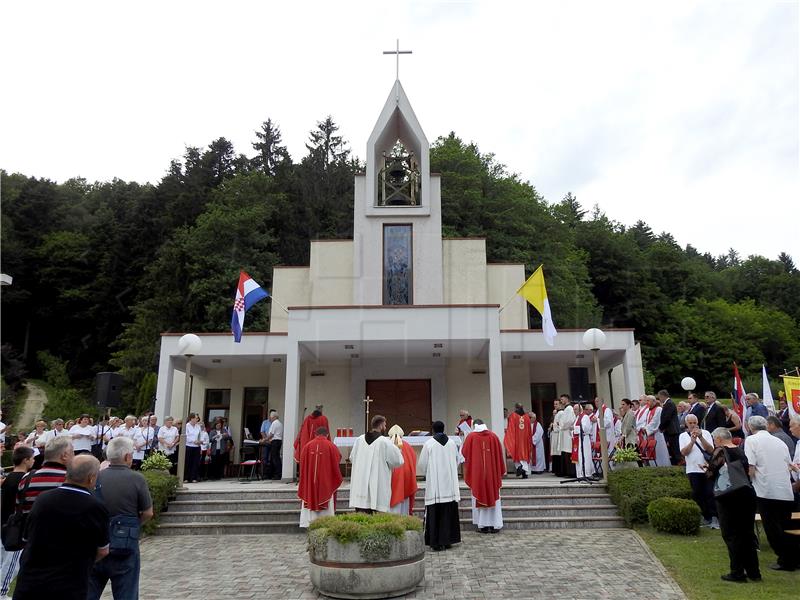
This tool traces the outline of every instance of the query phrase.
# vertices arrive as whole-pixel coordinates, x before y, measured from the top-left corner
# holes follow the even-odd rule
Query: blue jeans
[[[108,581],[111,581],[113,596],[114,600],[138,600],[140,565],[140,555],[138,546],[131,554],[123,556],[109,555],[100,561],[94,564],[89,580],[88,600],[99,600]]]

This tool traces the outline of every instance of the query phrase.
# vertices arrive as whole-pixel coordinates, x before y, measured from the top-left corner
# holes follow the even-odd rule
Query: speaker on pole
[[[100,407],[119,407],[121,402],[122,375],[114,372],[101,372],[96,374],[96,385],[95,404]]]

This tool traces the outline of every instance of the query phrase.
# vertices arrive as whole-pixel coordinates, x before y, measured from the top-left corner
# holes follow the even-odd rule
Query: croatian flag
[[[243,331],[245,314],[251,307],[259,301],[269,296],[269,294],[245,272],[241,271],[236,293],[231,322],[231,329],[236,343],[240,343]]]
[[[733,403],[733,408],[740,418],[741,419],[743,435],[747,436],[749,432],[746,422],[746,412],[747,408],[745,398],[746,394],[738,370],[738,368],[734,361],[734,380]]]

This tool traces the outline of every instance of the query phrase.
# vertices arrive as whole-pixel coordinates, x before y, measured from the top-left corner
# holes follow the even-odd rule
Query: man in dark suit
[[[698,423],[702,423],[704,418],[706,414],[706,409],[702,405],[699,400],[696,394],[691,391],[688,395],[687,399],[691,406],[688,414],[692,414],[696,416],[698,420]]]
[[[711,391],[706,391],[704,397],[708,407],[705,416],[705,422],[701,421],[701,428],[709,431],[713,431],[719,427],[726,427],[726,419],[724,410],[719,404],[715,393]]]
[[[782,427],[785,433],[792,435],[789,428],[791,415],[786,401],[783,397],[779,401],[779,410],[776,416],[778,417],[781,422]]]
[[[658,397],[662,405],[661,420],[660,419],[659,430],[663,433],[668,448],[671,464],[676,466],[680,461],[681,457],[678,439],[680,434],[679,421],[676,407],[666,390],[659,390]]]

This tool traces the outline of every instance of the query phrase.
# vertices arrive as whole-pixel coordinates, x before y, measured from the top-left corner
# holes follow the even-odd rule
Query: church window
[[[413,267],[412,244],[412,224],[385,224],[383,230],[383,305],[409,305],[413,303],[412,285]]]

